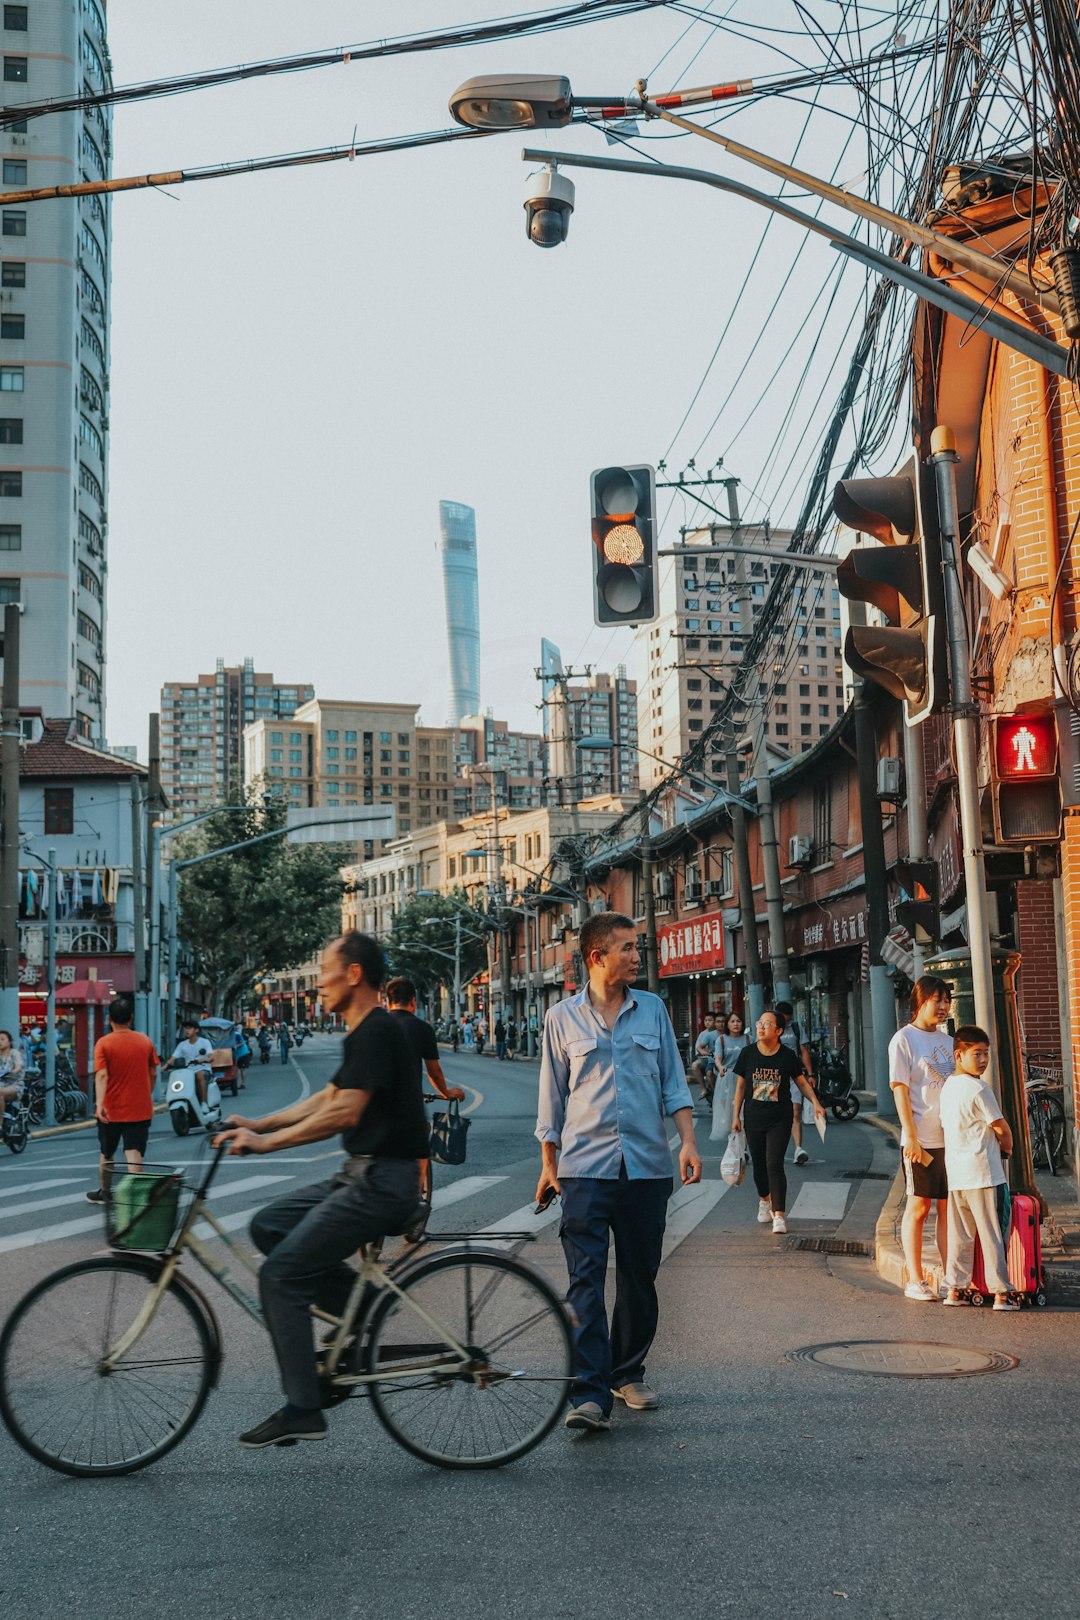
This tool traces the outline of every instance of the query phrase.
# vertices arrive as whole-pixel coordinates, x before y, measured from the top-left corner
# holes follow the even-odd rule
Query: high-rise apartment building
[[[538,672],[543,690],[544,733],[547,746],[548,802],[567,803],[601,793],[625,796],[638,792],[639,777],[637,684],[620,664],[614,674],[590,670],[585,680],[567,677],[557,645],[545,639],[541,644],[541,664]],[[611,748],[588,747],[588,740],[611,742]]]
[[[167,684],[161,690],[161,779],[171,819],[178,820],[222,802],[232,784],[245,781],[244,730],[258,720],[278,720],[289,717],[315,697],[311,684],[286,684],[275,681],[273,675],[256,672],[250,657],[238,666],[228,666],[218,658],[215,673],[198,675],[192,682]]]
[[[480,644],[478,574],[474,509],[461,503],[441,501],[439,510],[449,661],[449,703],[448,724],[457,725],[465,716],[477,713],[480,707]]]
[[[98,739],[104,734],[109,384],[110,204],[107,197],[89,196],[70,201],[0,205],[0,601],[22,601],[21,701],[52,716],[72,717],[79,736]],[[104,5],[95,0],[34,0],[0,7],[4,104],[9,114],[25,103],[112,88]],[[3,193],[107,178],[111,170],[111,111],[89,108],[7,123],[0,133]]]
[[[652,787],[700,736],[721,704],[733,673],[743,657],[740,609],[746,599],[752,622],[763,605],[780,563],[758,558],[744,558],[745,584],[740,586],[734,552],[717,531],[717,543],[687,544],[686,555],[667,560],[660,577],[660,617],[637,631],[640,681],[638,738],[643,783]],[[795,571],[779,629],[759,669],[765,740],[774,754],[793,756],[807,750],[831,729],[844,710],[844,680],[841,659],[839,594],[832,575]],[[747,523],[741,531],[745,545],[783,550],[790,533]],[[706,762],[709,775],[723,784],[726,762],[721,748]]]

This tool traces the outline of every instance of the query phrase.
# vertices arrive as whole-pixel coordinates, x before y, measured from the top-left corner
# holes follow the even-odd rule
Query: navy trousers
[[[568,1300],[577,1318],[576,1349],[577,1375],[571,1391],[571,1405],[596,1402],[606,1416],[612,1408],[612,1389],[644,1379],[646,1358],[656,1333],[658,1309],[655,1281],[660,1262],[673,1177],[629,1180],[624,1167],[618,1179],[561,1178],[563,1211],[560,1233],[569,1276]],[[604,1295],[610,1238],[615,1240],[615,1301],[609,1328]]]

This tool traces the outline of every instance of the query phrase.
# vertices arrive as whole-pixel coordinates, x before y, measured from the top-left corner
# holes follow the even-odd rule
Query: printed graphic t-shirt
[[[895,1034],[889,1044],[889,1073],[891,1086],[905,1085],[908,1089],[918,1137],[924,1149],[940,1149],[946,1146],[939,1113],[942,1088],[953,1069],[953,1037],[936,1030],[924,1031],[909,1023]]]
[[[734,1061],[734,1072],[745,1080],[743,1115],[747,1126],[765,1128],[784,1118],[791,1119],[790,1083],[802,1073],[802,1063],[782,1044],[775,1053],[766,1056],[754,1042],[745,1047]]]
[[[944,1138],[946,1169],[949,1188],[958,1191],[993,1187],[1005,1183],[1006,1178],[999,1145],[991,1125],[1002,1118],[1002,1110],[988,1083],[979,1077],[957,1072],[949,1076],[940,1094],[940,1117]]]

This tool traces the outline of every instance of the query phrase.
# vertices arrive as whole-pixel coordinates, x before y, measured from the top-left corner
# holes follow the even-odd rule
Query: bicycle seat
[[[425,1200],[420,1200],[415,1210],[400,1233],[410,1243],[418,1243],[424,1235],[428,1221],[432,1212],[431,1205]]]

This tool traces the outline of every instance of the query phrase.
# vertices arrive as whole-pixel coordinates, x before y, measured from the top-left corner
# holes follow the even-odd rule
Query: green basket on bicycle
[[[113,1182],[107,1199],[106,1212],[107,1237],[111,1247],[123,1249],[162,1252],[170,1247],[180,1225],[180,1199],[183,1188],[182,1174],[176,1169],[144,1167],[142,1171],[125,1173]]]

